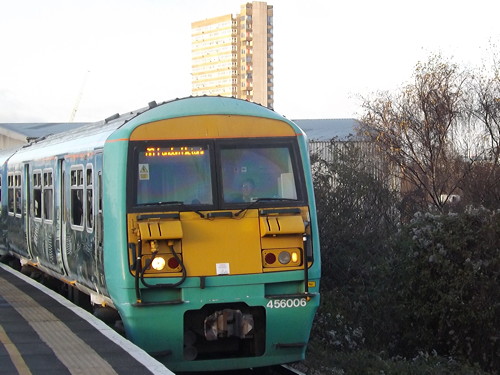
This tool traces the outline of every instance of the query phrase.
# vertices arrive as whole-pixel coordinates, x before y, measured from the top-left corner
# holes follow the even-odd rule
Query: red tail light
[[[276,262],[276,255],[272,253],[267,253],[265,256],[265,262],[268,264],[272,264]]]
[[[175,268],[179,267],[179,263],[177,259],[173,257],[172,257],[168,260],[167,264],[170,269],[177,269]]]

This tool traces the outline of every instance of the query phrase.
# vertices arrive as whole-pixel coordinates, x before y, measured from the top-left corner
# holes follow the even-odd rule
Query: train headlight
[[[281,251],[278,256],[278,259],[281,264],[285,265],[289,263],[291,259],[291,256],[289,252],[287,251]]]
[[[158,256],[154,258],[151,265],[154,270],[160,271],[164,269],[166,264],[165,258]]]
[[[292,251],[291,259],[292,263],[297,263],[299,259],[299,255],[298,253],[294,251],[293,253]]]

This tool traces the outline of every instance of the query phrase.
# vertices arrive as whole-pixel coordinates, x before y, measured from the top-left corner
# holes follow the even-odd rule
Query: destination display
[[[205,154],[205,148],[202,146],[181,146],[179,147],[150,147],[146,148],[144,155],[146,157],[161,157],[184,156],[201,156]]]

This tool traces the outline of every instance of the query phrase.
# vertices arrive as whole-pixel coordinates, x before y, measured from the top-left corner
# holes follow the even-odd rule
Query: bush
[[[387,296],[386,302],[395,307],[393,316],[397,318],[399,338],[393,345],[406,354],[419,350],[428,351],[436,350],[442,354],[466,358],[473,363],[480,363],[483,368],[490,369],[499,368],[500,288],[499,284],[500,262],[500,213],[486,210],[470,210],[463,214],[434,215],[430,214],[417,215],[410,225],[400,232],[394,245],[395,256],[387,279],[392,281],[394,286],[393,293]]]
[[[355,143],[336,143],[333,140],[330,146],[331,161],[315,160],[313,166],[322,252],[322,300],[314,328],[313,335],[331,350],[355,351],[365,347],[366,337],[375,337],[380,329],[379,320],[373,320],[381,300],[378,296],[380,283],[376,280],[380,278],[379,264],[385,263],[387,239],[395,233],[397,228],[398,216],[395,210],[395,197],[379,177],[381,172],[366,163],[363,146]]]
[[[367,165],[363,147],[354,142],[337,143],[334,139],[330,146],[331,161],[320,160],[313,158],[313,174],[321,237],[323,273],[328,275],[322,280],[328,288],[342,286],[349,284],[354,285],[360,280],[371,277],[372,256],[376,257],[383,252],[384,240],[395,231],[398,216],[395,212],[395,198],[380,179],[376,177],[378,171],[372,166]]]
[[[337,375],[399,375],[403,374],[408,375],[484,375],[488,374],[477,367],[465,364],[448,357],[443,357],[434,352],[429,354],[422,352],[416,354],[413,358],[393,357],[389,357],[384,353],[365,350],[359,350],[355,352],[339,352],[329,353],[324,350],[324,347],[316,343],[312,343],[307,359],[304,363],[296,366],[299,370],[309,375],[324,375],[328,374]]]
[[[340,148],[331,145],[335,156],[332,161],[317,160],[313,166],[322,250],[322,300],[312,334],[312,345],[336,356],[362,356],[354,361],[372,366],[379,360],[361,353],[386,353],[382,366],[395,357],[420,359],[413,364],[421,363],[421,353],[437,353],[431,358],[442,364],[443,358],[453,358],[470,362],[463,369],[480,364],[483,369],[494,372],[499,366],[499,335],[500,300],[499,283],[500,261],[500,213],[486,210],[466,210],[460,214],[416,214],[408,224],[400,224],[394,207],[399,207],[399,203],[379,178],[375,177],[364,164],[361,150],[354,145],[344,145]],[[423,373],[436,374],[445,367],[442,373],[461,373],[450,369],[458,363],[451,362],[437,370],[427,370]],[[410,365],[406,361],[394,361],[389,367],[395,369]],[[385,373],[399,373],[377,368]]]

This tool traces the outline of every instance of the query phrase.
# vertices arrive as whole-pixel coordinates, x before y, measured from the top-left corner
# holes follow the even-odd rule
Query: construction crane
[[[85,75],[79,92],[74,106],[70,116],[69,122],[73,122],[79,107],[80,102],[84,91],[88,76],[90,72],[89,70],[88,70]]]

